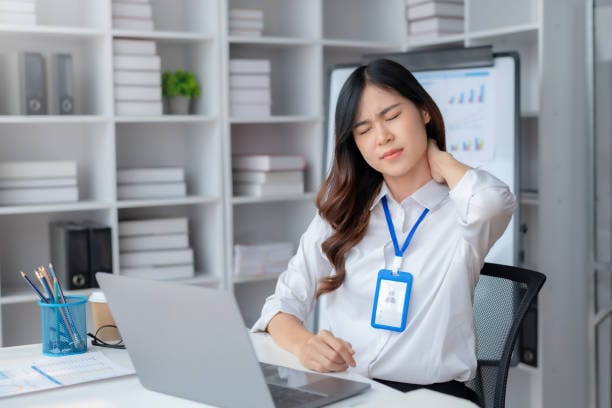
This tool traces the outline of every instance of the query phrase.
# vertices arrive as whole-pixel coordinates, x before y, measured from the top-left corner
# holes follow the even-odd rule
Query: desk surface
[[[38,407],[79,408],[85,406],[99,408],[131,406],[166,407],[204,407],[205,405],[148,390],[142,386],[135,375],[53,389],[0,400],[1,407]],[[370,390],[360,395],[332,405],[336,408],[347,407],[413,407],[448,408],[473,408],[477,406],[464,400],[432,391],[423,389],[404,394],[352,372],[334,373],[334,376],[368,382],[373,386]],[[304,369],[294,356],[276,346],[267,334],[253,334],[252,338],[259,361],[300,369]],[[40,356],[40,345],[28,345],[18,347],[0,348],[0,361],[6,362],[10,360],[28,357],[36,358]],[[90,351],[101,351],[111,360],[125,367],[134,367],[126,351],[94,347],[90,347]]]

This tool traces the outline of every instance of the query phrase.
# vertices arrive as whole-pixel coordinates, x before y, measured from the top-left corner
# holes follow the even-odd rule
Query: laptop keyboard
[[[315,401],[324,397],[318,394],[304,391],[297,389],[280,386],[273,384],[267,384],[270,390],[276,407],[289,408],[294,407],[298,407],[309,402]]]

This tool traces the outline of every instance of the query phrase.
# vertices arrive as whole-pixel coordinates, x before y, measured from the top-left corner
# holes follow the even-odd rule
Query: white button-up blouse
[[[355,351],[356,371],[367,377],[418,384],[429,384],[453,380],[464,381],[474,378],[476,368],[475,329],[472,314],[473,292],[487,252],[507,227],[516,205],[514,196],[506,185],[486,171],[471,168],[451,191],[446,185],[431,180],[399,204],[394,200],[384,182],[372,206],[368,228],[363,240],[350,250],[345,259],[346,273],[344,283],[335,291],[322,295],[320,309],[324,326],[336,336],[351,343]],[[320,247],[333,230],[327,222],[317,214],[301,238],[297,252],[278,280],[275,293],[266,299],[260,319],[253,326],[253,331],[264,331],[272,318],[279,312],[289,313],[304,322],[313,310],[319,279],[336,273]],[[380,269],[391,267],[395,256],[381,201],[386,194],[400,247],[425,207],[429,212],[418,228],[404,256],[401,270],[413,273],[413,280],[406,329],[399,333],[371,327],[370,322],[377,276]]]

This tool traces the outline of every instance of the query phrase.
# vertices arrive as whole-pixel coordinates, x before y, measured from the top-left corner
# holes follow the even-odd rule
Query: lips
[[[396,157],[401,153],[403,149],[393,149],[384,153],[382,157],[380,157],[384,160],[385,159],[392,159]]]

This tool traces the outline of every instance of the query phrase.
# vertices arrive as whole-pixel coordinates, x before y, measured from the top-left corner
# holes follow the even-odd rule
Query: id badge
[[[371,320],[371,327],[399,332],[404,331],[406,325],[413,275],[407,272],[399,272],[395,276],[390,269],[381,269],[378,274]]]

